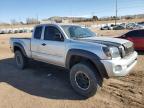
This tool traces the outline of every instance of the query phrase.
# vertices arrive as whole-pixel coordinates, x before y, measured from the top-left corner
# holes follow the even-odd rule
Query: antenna
[[[37,12],[36,16],[37,24],[39,24],[39,14]]]

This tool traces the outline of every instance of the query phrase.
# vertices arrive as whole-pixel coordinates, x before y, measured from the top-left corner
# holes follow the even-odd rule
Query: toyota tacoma
[[[127,40],[121,39],[112,38],[96,36],[96,34],[87,28],[78,25],[52,24],[42,24],[36,26],[33,32],[32,38],[11,38],[10,41],[11,50],[15,53],[15,58],[16,64],[19,69],[23,69],[27,67],[29,59],[31,59],[51,64],[62,67],[70,71],[70,81],[72,86],[76,92],[84,96],[89,97],[93,96],[96,92],[98,88],[102,86],[102,82],[104,78],[119,77],[126,76],[133,68],[137,62],[137,53],[138,52],[134,51],[133,43]]]

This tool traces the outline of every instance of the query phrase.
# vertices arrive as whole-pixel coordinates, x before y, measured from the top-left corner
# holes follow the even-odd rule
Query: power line
[[[138,1],[133,1],[131,0],[130,4],[132,1],[133,3],[136,2],[135,5],[130,6],[126,6],[125,8],[125,6],[119,7],[118,4],[118,0],[115,0],[115,10],[114,8],[115,15],[113,15],[117,18],[115,18],[117,21],[118,13],[119,13],[123,12],[129,10],[127,9],[137,8],[137,7],[141,9],[140,10],[143,11],[144,6],[142,6],[143,4],[139,2],[143,2],[139,0],[140,1],[136,0]],[[91,15],[89,16],[99,14],[103,12],[107,12],[108,13],[112,10],[109,8],[107,9],[100,9],[96,11],[92,11]],[[115,23],[117,22],[116,20]],[[138,13],[140,13],[139,11]],[[142,13],[143,12],[141,12],[141,13]],[[89,14],[89,13],[88,12],[88,14]],[[138,9],[138,10],[139,10],[139,9]]]
[[[120,7],[117,9],[122,9],[135,8],[139,8],[144,7],[144,5],[134,5],[136,6],[132,6]]]
[[[127,6],[126,7],[124,6],[124,7],[120,7],[117,5],[117,11],[119,11],[119,10],[129,9],[129,8],[143,8],[144,7],[143,4],[140,4],[141,5]],[[96,13],[102,13],[102,12],[106,12],[106,11],[108,12],[108,11],[111,11],[109,8],[108,9],[100,9],[101,10],[93,11],[93,13],[97,14]],[[118,4],[118,3],[117,3]],[[115,6],[116,6],[116,5]]]

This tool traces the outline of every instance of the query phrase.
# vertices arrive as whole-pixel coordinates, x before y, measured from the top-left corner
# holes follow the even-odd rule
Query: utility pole
[[[118,12],[118,5],[117,0],[116,0],[115,9],[116,14],[115,12],[116,15],[115,16],[115,26],[117,24],[117,20]]]

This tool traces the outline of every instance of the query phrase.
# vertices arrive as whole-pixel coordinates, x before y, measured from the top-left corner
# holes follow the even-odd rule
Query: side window
[[[37,39],[41,39],[41,36],[43,27],[41,26],[35,28],[34,38]]]
[[[62,41],[63,39],[63,37],[61,33],[56,27],[50,26],[46,26],[45,29],[44,36],[44,40],[58,41]]]

